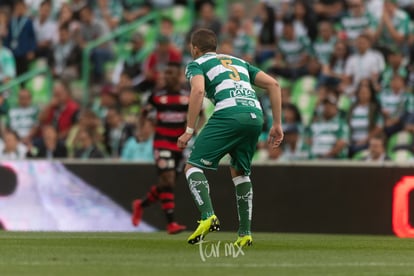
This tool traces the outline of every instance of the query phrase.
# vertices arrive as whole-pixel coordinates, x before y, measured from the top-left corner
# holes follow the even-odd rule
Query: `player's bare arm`
[[[188,142],[193,135],[196,125],[197,119],[202,109],[202,105],[204,97],[205,90],[204,83],[204,77],[201,75],[195,75],[191,80],[191,92],[189,101],[189,105],[187,119],[187,127],[186,132],[181,135],[178,139],[177,144],[179,148],[185,148]]]
[[[273,124],[269,132],[268,142],[274,148],[279,146],[283,139],[283,132],[281,122],[281,90],[278,81],[267,74],[261,71],[256,76],[254,83],[258,86],[266,90],[269,95],[269,97],[271,104],[273,120]]]

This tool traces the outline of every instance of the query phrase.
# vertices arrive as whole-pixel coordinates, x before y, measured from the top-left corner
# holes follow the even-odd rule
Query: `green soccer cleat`
[[[199,221],[199,225],[195,231],[187,240],[189,244],[196,244],[202,241],[206,235],[210,232],[219,231],[220,229],[220,223],[216,215],[213,215],[208,218],[204,220]]]
[[[253,240],[251,235],[247,235],[243,236],[239,236],[234,245],[240,247],[251,246],[253,244]]]

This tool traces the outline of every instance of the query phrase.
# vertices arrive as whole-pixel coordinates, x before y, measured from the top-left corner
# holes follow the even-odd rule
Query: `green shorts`
[[[228,153],[231,157],[231,166],[239,171],[243,171],[245,175],[250,175],[251,162],[256,149],[258,139],[263,127],[263,115],[259,112],[251,112],[239,113],[223,116],[218,112],[213,114],[196,139],[187,163],[200,168],[216,170],[221,159]]]

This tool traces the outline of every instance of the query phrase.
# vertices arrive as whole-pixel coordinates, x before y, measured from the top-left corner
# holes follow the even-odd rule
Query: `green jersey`
[[[364,140],[368,140],[370,129],[370,111],[369,106],[359,105],[351,110],[349,122],[351,142],[355,142]],[[381,128],[383,127],[383,119],[380,113],[376,113],[372,119],[375,121],[375,125]]]
[[[309,132],[308,134],[312,141],[311,150],[311,157],[317,158],[323,156],[329,152],[334,146],[338,140],[342,140],[348,143],[349,139],[349,129],[346,121],[342,119],[338,114],[336,116],[328,120],[321,118],[315,122],[311,124],[308,130]],[[335,157],[338,158],[346,158],[346,149],[345,149]]]
[[[335,45],[337,41],[336,37],[332,37],[327,41],[325,41],[320,38],[316,39],[316,40],[313,44],[314,53],[319,62],[323,64],[329,64],[331,56],[334,50]]]
[[[16,68],[15,61],[14,57],[12,53],[8,48],[0,46],[0,84],[7,78],[11,78],[15,77],[16,73]]]
[[[385,89],[380,92],[378,96],[381,104],[382,110],[389,114],[390,118],[399,118],[405,114],[409,110],[410,106],[412,95],[404,91],[393,92],[391,89]]]
[[[294,65],[299,63],[305,54],[309,55],[313,54],[313,48],[312,50],[310,39],[306,36],[299,36],[292,40],[288,40],[283,37],[280,38],[277,44],[277,51],[283,55],[285,62],[291,65]]]
[[[350,13],[346,13],[340,20],[340,29],[344,31],[347,39],[355,40],[359,35],[363,33],[368,29],[373,31],[377,28],[377,24],[374,18],[370,13],[366,13],[361,16],[354,16]]]
[[[210,99],[215,106],[214,112],[221,111],[220,114],[231,115],[240,112],[253,112],[257,114],[262,114],[261,107],[257,97],[256,93],[251,84],[260,70],[241,59],[232,56],[213,53],[206,53],[206,54],[189,63],[186,69],[186,76],[188,80],[197,75],[204,75],[206,97]]]
[[[410,26],[410,18],[408,14],[403,10],[399,9],[398,8],[392,19],[392,23],[397,32],[407,38],[409,34]],[[392,37],[390,33],[386,27],[384,26],[381,33],[379,38],[379,42],[380,46],[395,47],[397,47],[402,46],[395,42]]]
[[[7,115],[7,126],[16,131],[18,135],[22,138],[27,137],[34,126],[36,126],[38,120],[37,120],[39,109],[35,106],[31,106],[27,107],[16,107],[10,109]]]

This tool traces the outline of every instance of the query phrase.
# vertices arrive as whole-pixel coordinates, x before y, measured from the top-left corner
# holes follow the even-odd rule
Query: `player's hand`
[[[282,128],[283,127],[279,124],[280,125],[273,125],[271,128],[269,132],[268,143],[269,144],[273,147],[271,148],[276,148],[280,145],[282,141],[284,136]]]
[[[177,142],[177,146],[182,149],[186,148],[187,145],[189,140],[192,138],[192,134],[190,134],[186,132],[184,133],[179,137]]]

